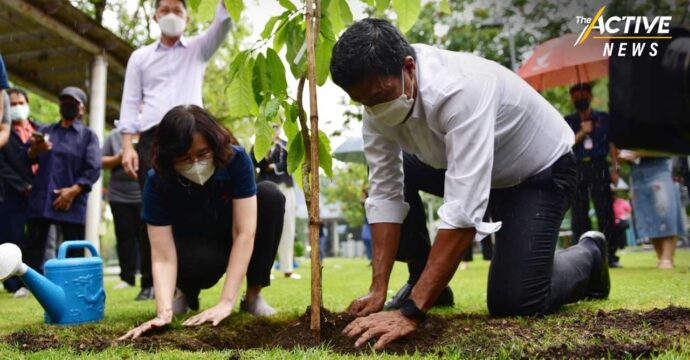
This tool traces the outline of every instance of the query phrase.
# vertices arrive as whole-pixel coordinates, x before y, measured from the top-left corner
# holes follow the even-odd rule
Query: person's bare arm
[[[124,169],[127,174],[134,179],[138,179],[139,161],[139,157],[137,152],[133,144],[133,134],[123,133],[122,136],[122,158],[121,162]]]
[[[9,139],[10,131],[10,127],[8,123],[3,122],[4,110],[4,96],[5,92],[4,89],[0,89],[0,149],[4,147],[7,143]]]
[[[617,185],[620,178],[619,169],[618,150],[614,143],[610,141],[609,145],[610,149],[611,167],[610,171],[611,179],[612,184]]]
[[[105,169],[111,169],[118,166],[122,164],[122,151],[116,155],[106,156],[102,156],[102,167]]]

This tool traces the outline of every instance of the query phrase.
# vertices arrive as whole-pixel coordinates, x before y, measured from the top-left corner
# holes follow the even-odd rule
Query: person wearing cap
[[[189,19],[186,0],[156,0],[154,19],[161,31],[160,39],[133,52],[127,64],[118,129],[123,134],[122,151],[122,166],[126,173],[133,178],[138,180],[143,191],[147,171],[151,168],[149,158],[152,138],[158,125],[166,113],[175,106],[192,104],[203,107],[202,94],[202,87],[206,64],[222,44],[232,26],[232,20],[223,1],[219,1],[213,22],[208,29],[199,35],[188,38],[183,35]],[[154,297],[149,238],[145,228],[142,225],[140,234],[141,244],[141,290],[135,300],[150,300]],[[141,135],[135,147],[133,138],[137,134]]]
[[[42,271],[45,254],[47,236],[51,225],[55,225],[61,232],[64,240],[83,240],[85,235],[85,224],[87,197],[93,184],[100,177],[101,165],[100,146],[96,134],[83,124],[82,119],[87,101],[86,93],[76,87],[67,87],[59,94],[59,102],[61,119],[56,123],[41,127],[32,137],[27,153],[30,161],[39,165],[29,196],[27,232],[27,243],[24,251],[26,264],[38,271]]]

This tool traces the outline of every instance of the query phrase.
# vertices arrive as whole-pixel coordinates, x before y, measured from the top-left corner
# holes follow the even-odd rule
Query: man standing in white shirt
[[[213,23],[203,34],[190,38],[185,38],[183,34],[189,20],[185,0],[155,0],[156,11],[154,18],[161,30],[161,38],[157,41],[134,51],[129,59],[126,72],[118,130],[123,134],[122,166],[131,177],[139,180],[142,190],[147,172],[150,168],[149,153],[154,132],[163,117],[169,110],[178,105],[192,104],[202,106],[202,86],[205,69],[208,62],[226,38],[233,22],[222,0],[219,2]],[[151,272],[150,246],[146,230],[143,226],[141,234],[141,291],[135,300],[146,300],[154,298],[153,283]],[[135,134],[140,134],[139,141],[135,147],[132,140]]]
[[[575,188],[575,162],[571,149],[575,136],[559,113],[542,97],[517,75],[496,63],[470,54],[446,51],[423,45],[410,45],[400,32],[385,20],[365,19],[350,26],[332,49],[331,73],[334,81],[365,109],[363,122],[364,150],[370,170],[370,196],[366,202],[367,216],[371,225],[373,245],[373,276],[369,294],[352,302],[348,310],[360,317],[343,330],[347,336],[359,336],[355,346],[360,346],[375,336],[377,349],[398,338],[413,332],[452,278],[465,251],[471,244],[495,232],[496,242],[488,280],[487,305],[492,316],[541,315],[554,311],[564,304],[587,298],[607,298],[610,287],[604,237],[600,233],[590,232],[583,235],[578,245],[554,255],[559,229]],[[400,301],[399,311],[382,312],[392,266],[395,260],[423,263],[421,275],[410,287],[409,297]],[[444,201],[439,211],[440,225],[435,241],[430,248],[419,190],[443,197]],[[493,222],[483,222],[485,212]]]

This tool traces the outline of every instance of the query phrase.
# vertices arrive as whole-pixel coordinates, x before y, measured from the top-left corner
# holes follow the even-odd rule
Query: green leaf
[[[274,49],[268,48],[266,52],[266,63],[269,74],[270,79],[271,89],[274,94],[287,94],[287,82],[286,78],[285,69],[282,61]]]
[[[442,13],[447,14],[451,14],[451,10],[450,5],[448,0],[441,0],[439,5],[439,9]]]
[[[263,115],[267,120],[271,121],[277,116],[280,106],[280,99],[276,98],[271,98],[266,104],[264,108],[264,112]]]
[[[286,9],[292,12],[296,11],[298,10],[296,6],[289,0],[279,0],[280,5],[284,7]]]
[[[393,7],[398,17],[398,26],[402,33],[405,33],[410,30],[417,20],[421,11],[421,0],[392,0]]]
[[[214,17],[218,3],[211,0],[201,0],[198,6],[195,10],[195,16],[197,21],[203,23],[211,21]]]
[[[188,4],[191,10],[196,13],[200,4],[201,0],[188,0],[187,4]]]
[[[305,37],[305,30],[303,29],[301,20],[294,19],[286,25],[287,37],[286,42],[287,46],[286,59],[287,59],[292,73],[295,78],[299,78],[306,70],[306,51],[302,51],[303,46],[306,44]],[[301,55],[298,62],[294,63],[297,55]]]
[[[332,41],[319,36],[319,42],[317,45],[315,53],[315,65],[317,85],[319,86],[323,86],[328,78],[330,71],[330,64],[332,52],[333,47],[335,43]]]
[[[301,168],[301,164],[305,157],[305,152],[304,143],[302,139],[301,134],[297,131],[290,140],[289,144],[288,151],[287,165],[288,173],[294,174],[298,168]]]
[[[297,167],[293,173],[291,173],[296,184],[304,191],[304,185],[302,179],[302,166],[297,166]]]
[[[390,5],[390,0],[376,0],[376,10],[380,12],[385,12],[383,11],[387,10]]]
[[[238,73],[239,70],[243,65],[249,54],[249,50],[245,50],[245,51],[240,52],[231,63],[230,67],[230,71],[228,79],[228,82],[232,82],[235,78]]]
[[[241,19],[241,14],[244,9],[244,5],[243,0],[225,0],[225,5],[231,17],[235,22],[235,23],[239,23]],[[208,0],[204,0],[204,2],[212,3],[213,1]]]
[[[335,34],[334,34],[331,21],[328,17],[322,17],[320,23],[320,34],[325,38],[334,41],[336,40]]]
[[[260,159],[266,156],[268,153],[272,144],[275,131],[269,122],[269,121],[260,115],[255,122],[255,126],[254,130],[255,134],[255,139],[254,150],[255,158]]]
[[[332,0],[329,5],[328,10],[325,17],[330,20],[332,26],[332,30],[334,34],[338,34],[345,28],[346,24],[342,20],[340,4],[340,0]]]
[[[283,124],[283,129],[287,138],[287,139],[291,140],[297,132],[299,134],[299,129],[296,121],[288,116],[285,120]],[[288,108],[284,108],[285,113],[288,114],[292,111],[292,106],[285,104]],[[287,147],[290,148],[290,144],[288,141]],[[299,141],[302,141],[300,136]]]
[[[244,62],[238,72],[237,76],[232,82],[227,90],[229,112],[232,117],[256,116],[258,113],[258,106],[255,100],[252,83],[253,67],[254,64],[253,59],[249,59],[248,61]]]
[[[321,167],[329,178],[333,179],[332,158],[331,149],[330,145],[330,141],[327,135],[323,131],[319,131],[318,143],[319,159],[319,167]]]
[[[273,48],[276,52],[280,52],[286,41],[288,33],[288,28],[290,23],[288,22],[287,24],[279,28],[276,32],[274,36],[273,43]]]
[[[268,75],[267,66],[265,58],[263,54],[259,54],[254,62],[253,71],[252,82],[254,94],[255,99],[257,104],[263,103],[265,96],[270,93],[271,87],[270,80]]]
[[[339,7],[340,9],[340,13],[341,19],[343,22],[345,26],[349,26],[353,21],[353,16],[349,6],[346,0],[338,0],[340,3]]]
[[[261,35],[262,39],[266,39],[270,37],[276,24],[277,20],[278,22],[281,18],[280,14],[279,16],[274,16],[269,19],[260,35]]]

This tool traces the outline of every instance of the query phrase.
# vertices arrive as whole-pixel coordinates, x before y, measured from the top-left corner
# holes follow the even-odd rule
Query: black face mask
[[[74,103],[64,103],[60,105],[60,113],[64,120],[72,120],[76,118],[79,114],[79,109],[80,111],[79,105]]]
[[[574,105],[577,110],[582,112],[583,111],[587,110],[589,108],[590,104],[589,100],[585,99],[579,99],[574,102]]]

